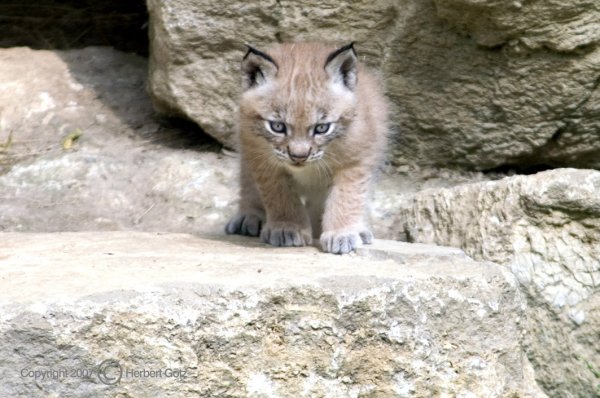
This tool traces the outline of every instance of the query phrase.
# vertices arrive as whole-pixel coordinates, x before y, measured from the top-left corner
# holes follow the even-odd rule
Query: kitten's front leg
[[[368,244],[372,243],[373,236],[365,221],[366,201],[371,175],[360,166],[339,171],[333,182],[333,186],[325,204],[325,211],[323,217],[323,232],[320,238],[321,247],[323,251],[338,254],[344,254],[355,250],[361,243]]]
[[[263,242],[276,246],[304,246],[311,243],[311,229],[308,214],[297,193],[293,190],[291,178],[285,170],[272,165],[268,170],[257,170],[256,177],[257,186],[261,194],[266,211],[266,222],[261,231],[261,238]]]
[[[265,221],[265,211],[251,171],[242,155],[241,163],[240,180],[241,185],[240,196],[240,201],[238,213],[232,217],[226,226],[225,230],[227,234],[236,234],[250,236],[258,236]]]

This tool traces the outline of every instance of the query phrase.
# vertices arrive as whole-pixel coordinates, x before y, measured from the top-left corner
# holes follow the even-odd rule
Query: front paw
[[[228,223],[225,228],[225,232],[228,234],[236,234],[250,236],[257,236],[260,234],[263,221],[258,215],[252,214],[247,214],[239,213],[232,218]]]
[[[267,223],[263,228],[261,234],[261,239],[263,242],[271,245],[280,247],[285,246],[305,246],[311,244],[311,235],[309,229],[297,224],[285,222],[276,222],[274,223]]]
[[[356,250],[361,243],[366,244],[371,244],[373,239],[373,235],[368,229],[358,231],[351,229],[346,230],[326,231],[321,234],[320,241],[322,250],[329,253],[338,254],[346,254]]]

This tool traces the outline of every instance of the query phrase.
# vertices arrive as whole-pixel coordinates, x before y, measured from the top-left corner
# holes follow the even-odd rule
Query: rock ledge
[[[513,278],[499,265],[475,262],[456,249],[381,241],[353,256],[334,256],[321,253],[315,248],[273,249],[250,239],[130,232],[93,232],[40,234],[2,233],[0,256],[0,318],[0,369],[6,382],[0,388],[0,396],[52,397],[57,396],[98,397],[131,396],[226,397],[290,397],[313,396],[343,397],[440,396],[544,396],[537,392],[531,368],[519,347],[523,302]],[[114,358],[121,370],[121,381],[111,385],[119,370],[115,365],[97,375],[99,362]],[[39,371],[62,369],[72,373],[41,378]]]

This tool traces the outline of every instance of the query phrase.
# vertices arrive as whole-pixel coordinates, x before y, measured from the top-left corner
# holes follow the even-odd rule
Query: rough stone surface
[[[479,45],[486,47],[495,47],[507,44],[514,46],[523,46],[531,50],[535,50],[547,48],[559,52],[568,52],[600,42],[600,8],[595,0],[575,0],[567,2],[556,0],[549,0],[541,2],[531,2],[519,1],[509,2],[494,0],[434,0],[438,15],[472,36]],[[486,15],[485,19],[480,17]]]
[[[473,262],[458,250],[395,242],[377,242],[366,256],[334,256],[321,253],[314,248],[275,249],[260,245],[257,240],[202,238],[183,235],[125,232],[36,234],[0,233],[0,291],[0,371],[3,379],[0,396],[55,397],[175,396],[182,397],[296,397],[308,396],[351,397],[431,396],[544,397],[536,388],[529,363],[519,347],[524,305],[514,278],[499,265]],[[121,381],[113,386],[104,385],[93,371],[102,360],[116,359],[124,371]],[[79,371],[83,376],[33,379],[34,371],[53,370]],[[131,378],[131,370],[163,370],[163,376]],[[168,377],[166,369],[186,372],[185,377]],[[116,376],[115,369],[109,369],[107,376]]]
[[[107,47],[92,47],[81,50],[65,51],[37,51],[26,48],[0,49],[0,162],[0,167],[45,154],[57,154],[62,150],[62,141],[72,132],[80,130],[82,134],[78,142],[99,145],[108,134],[112,139],[138,137],[152,132],[158,128],[147,100],[141,100],[144,83],[143,73],[147,62],[141,57],[116,51]],[[7,168],[1,167],[3,173]]]
[[[459,2],[446,2],[441,12],[426,2],[419,2],[404,12],[408,15],[402,33],[392,45],[391,52],[398,55],[398,61],[385,65],[390,98],[398,105],[399,135],[400,150],[406,148],[407,159],[414,158],[413,151],[421,162],[428,164],[447,164],[485,169],[506,165],[525,167],[534,165],[599,167],[600,130],[599,103],[593,100],[598,94],[600,70],[600,48],[594,38],[585,37],[590,46],[570,52],[560,52],[545,48],[526,47],[519,38],[496,43],[494,48],[483,47],[477,42],[454,27],[468,17],[481,21],[480,30],[490,29],[495,32],[494,24],[482,26],[494,14],[485,5],[492,2],[484,1],[470,7],[468,14],[459,7],[452,14],[447,9]],[[542,11],[547,2],[523,2],[520,14],[534,16],[545,15],[559,27],[563,16]],[[528,19],[510,18],[507,7],[495,2],[498,15],[510,20],[514,30],[530,34],[532,24]],[[596,21],[600,20],[596,5],[582,3],[574,6],[573,18],[591,15]],[[577,32],[565,30],[560,38],[577,37]],[[540,33],[536,38],[538,43],[548,37]],[[436,12],[443,14],[442,23]],[[588,31],[595,31],[593,24]]]
[[[0,207],[0,230],[27,231],[105,230],[136,228],[141,229],[215,232],[222,228],[235,197],[237,172],[233,159],[225,159],[218,146],[189,126],[172,126],[154,117],[152,106],[144,90],[146,59],[107,48],[93,47],[80,50],[62,51],[34,51],[24,48],[0,50],[0,143]],[[79,132],[80,136],[68,150],[63,143],[72,132]]]
[[[506,165],[520,167],[544,165],[600,168],[600,5],[596,0],[512,2],[489,0],[384,0],[343,3],[328,1],[229,2],[216,10],[212,2],[183,0],[165,1],[149,0],[151,49],[150,89],[158,108],[164,112],[185,115],[223,143],[234,147],[236,102],[239,92],[239,63],[244,51],[243,43],[251,43],[259,47],[271,42],[304,39],[358,41],[357,48],[364,61],[382,73],[392,105],[394,127],[399,130],[394,158],[398,163],[490,169]]]
[[[529,307],[528,311],[529,333],[526,340],[527,352],[536,369],[536,376],[545,390],[558,397],[594,396],[600,394],[600,379],[598,369],[600,362],[600,311],[600,172],[588,170],[560,169],[529,176],[518,176],[492,182],[468,184],[453,188],[423,191],[403,203],[399,210],[396,222],[411,241],[460,247],[476,259],[492,261],[510,266],[528,296]]]

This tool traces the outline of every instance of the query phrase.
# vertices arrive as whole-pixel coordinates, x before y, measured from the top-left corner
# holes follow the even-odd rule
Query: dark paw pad
[[[228,234],[236,234],[248,236],[257,236],[261,233],[262,222],[261,218],[253,214],[237,214],[229,221],[225,228],[225,232]]]

